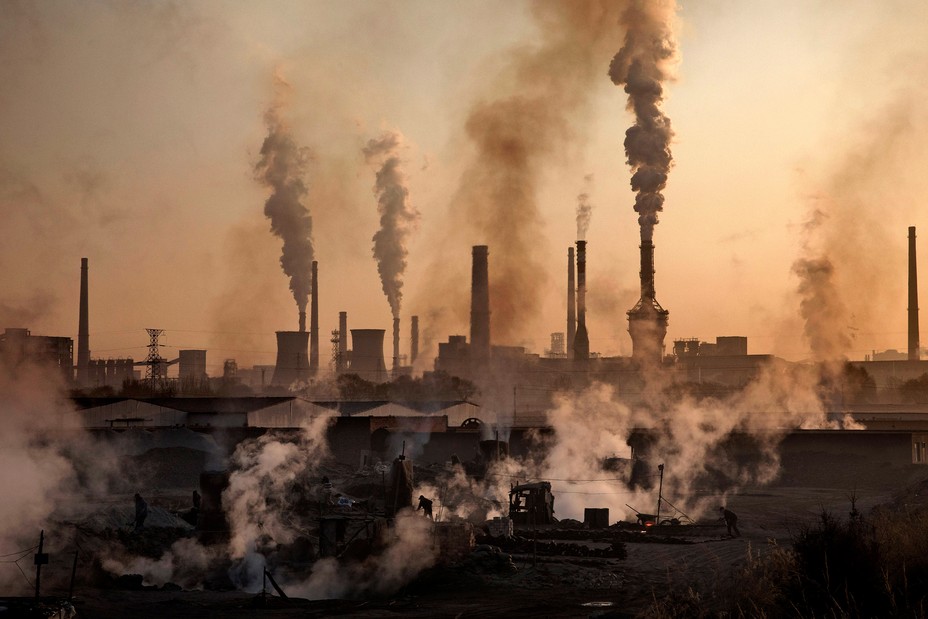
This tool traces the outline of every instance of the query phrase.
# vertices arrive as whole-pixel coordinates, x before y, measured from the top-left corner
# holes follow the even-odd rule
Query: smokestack
[[[410,365],[414,364],[418,355],[418,345],[419,333],[418,316],[412,316],[411,321],[410,344]]]
[[[488,246],[474,246],[472,252],[472,295],[471,318],[471,339],[470,350],[473,359],[488,359],[490,355],[490,317],[488,271]]]
[[[346,369],[347,363],[348,344],[347,343],[348,338],[347,319],[347,312],[341,311],[339,314],[339,332],[338,353],[336,367],[337,372],[341,373]]]
[[[315,375],[318,370],[319,364],[319,327],[318,304],[318,261],[312,261],[312,281],[311,296],[310,319],[310,351],[309,366],[311,374]],[[305,325],[305,315],[303,319]]]
[[[575,279],[574,256],[574,249],[571,245],[568,249],[567,311],[567,327],[566,331],[567,341],[567,354],[573,356],[575,334],[576,330],[576,298]]]
[[[394,318],[393,323],[393,372],[395,376],[399,369],[399,357],[400,335],[400,318]]]
[[[309,366],[307,354],[308,334],[304,331],[276,331],[278,351],[272,384],[276,385],[289,386],[298,381],[306,381],[309,377]]]
[[[306,332],[306,311],[299,311],[299,325],[298,332]]]
[[[918,310],[916,243],[916,237],[915,226],[910,226],[909,231],[909,259],[908,282],[908,360],[920,360]]]
[[[651,240],[642,238],[640,249],[641,268],[640,273],[641,296],[635,307],[627,312],[629,323],[629,330],[633,343],[633,358],[641,362],[660,363],[663,353],[663,344],[666,333],[669,312],[661,307],[655,297],[654,272],[654,247]]]
[[[77,372],[77,384],[83,386],[89,385],[89,376],[88,372],[90,360],[89,337],[89,298],[88,275],[88,258],[81,258],[81,272],[78,339]]]
[[[585,299],[586,287],[585,283],[586,261],[586,241],[579,240],[576,242],[577,248],[577,326],[573,344],[573,352],[575,360],[587,360],[589,357],[589,342],[585,322]]]

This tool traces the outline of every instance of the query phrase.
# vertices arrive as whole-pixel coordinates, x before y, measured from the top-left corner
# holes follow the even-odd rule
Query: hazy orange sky
[[[274,98],[275,70],[293,87],[285,114],[297,142],[313,151],[306,180],[319,270],[322,359],[327,362],[339,311],[348,311],[350,328],[390,328],[390,312],[370,249],[378,221],[373,168],[361,148],[385,130],[402,132],[410,200],[422,217],[410,240],[402,309],[405,354],[409,315],[419,314],[423,332],[468,334],[470,246],[489,241],[461,222],[475,217],[458,198],[473,149],[465,125],[473,107],[514,93],[513,62],[536,51],[550,23],[538,24],[529,1],[137,2],[8,1],[0,3],[0,291],[0,327],[29,327],[34,334],[77,337],[80,257],[90,258],[91,349],[94,357],[146,356],[146,327],[165,328],[163,355],[173,359],[178,348],[208,348],[209,373],[219,373],[224,358],[236,358],[242,366],[274,362],[274,331],[297,329],[296,307],[278,262],[281,248],[262,212],[268,190],[255,180],[254,168],[266,131],[262,115]],[[680,59],[664,108],[676,132],[664,211],[655,232],[657,299],[671,313],[667,339],[747,335],[750,353],[772,353],[795,360],[809,357],[792,264],[805,256],[831,259],[851,359],[879,350],[906,347],[906,227],[919,227],[923,307],[928,307],[928,4],[920,0],[765,1],[701,0],[679,3],[676,27]],[[624,35],[617,23],[614,34],[579,54],[594,77],[565,135],[552,148],[532,183],[537,214],[538,300],[527,304],[508,342],[543,354],[552,332],[565,330],[566,248],[575,240],[577,195],[586,191],[594,208],[587,238],[590,351],[630,355],[626,314],[638,297],[638,229],[622,143],[631,119],[622,89],[611,84],[606,70]],[[502,250],[490,246],[490,270]],[[544,71],[530,88],[546,86]]]

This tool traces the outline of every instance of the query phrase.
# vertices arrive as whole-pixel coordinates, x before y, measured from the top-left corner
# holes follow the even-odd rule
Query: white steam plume
[[[404,174],[402,170],[399,151],[403,144],[403,135],[394,131],[387,131],[378,138],[369,140],[363,151],[367,162],[379,164],[374,191],[378,201],[378,211],[380,215],[380,228],[373,236],[373,255],[377,262],[383,290],[388,300],[394,318],[399,318],[402,298],[403,277],[407,264],[406,240],[417,224],[420,214],[410,202]]]
[[[289,127],[282,117],[281,113],[286,103],[291,87],[281,76],[275,75],[276,98],[265,112],[264,117],[268,132],[261,147],[260,158],[255,167],[255,178],[273,191],[265,204],[264,213],[270,221],[272,232],[283,240],[282,253],[280,260],[284,273],[290,277],[290,287],[300,312],[305,312],[311,287],[311,267],[314,257],[312,234],[312,220],[309,210],[303,203],[308,193],[303,177],[311,156],[308,148],[298,146]]]
[[[672,160],[670,145],[673,134],[670,121],[661,110],[663,95],[662,83],[671,77],[671,66],[676,58],[676,45],[672,28],[672,20],[676,10],[675,0],[632,0],[623,14],[621,22],[627,29],[624,45],[611,61],[609,76],[616,85],[624,85],[625,92],[629,94],[627,107],[635,113],[635,124],[626,131],[625,146],[627,161],[633,171],[631,182],[632,189],[637,192],[635,209],[638,213],[642,240],[649,241],[653,239],[653,228],[658,222],[658,214],[662,209],[664,200],[661,190],[665,187]]]
[[[265,560],[259,549],[259,543],[266,541],[276,544],[290,543],[297,537],[298,528],[287,519],[287,511],[280,507],[285,504],[291,487],[296,483],[307,484],[321,462],[329,453],[325,433],[333,415],[317,416],[303,426],[299,434],[286,436],[270,433],[239,443],[231,459],[231,471],[228,488],[223,493],[223,507],[229,520],[231,531],[229,554],[235,565],[232,576],[234,582],[246,590],[251,590],[260,585]]]

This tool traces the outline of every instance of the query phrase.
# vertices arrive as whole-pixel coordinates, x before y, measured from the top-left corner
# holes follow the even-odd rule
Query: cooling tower
[[[918,309],[917,274],[916,249],[916,234],[914,225],[909,230],[909,254],[908,287],[908,360],[920,360]]]
[[[317,373],[319,365],[319,327],[318,304],[318,265],[317,261],[312,261],[312,282],[311,297],[310,320],[310,357],[309,362],[310,372],[313,376]]]
[[[573,358],[581,361],[589,359],[589,340],[585,322],[586,266],[586,241],[579,240],[576,243],[577,249],[577,326],[573,344]]]
[[[418,355],[419,331],[418,316],[412,316],[411,320],[410,343],[410,365],[414,364]]]
[[[184,350],[179,350],[179,377],[182,382],[187,381],[204,381],[207,377],[206,368],[207,354],[207,350],[197,349],[186,349]]]
[[[569,246],[568,251],[567,309],[567,325],[566,336],[567,338],[566,351],[569,356],[573,355],[575,333],[576,331],[576,301],[575,278],[574,255],[574,248]]]
[[[310,375],[309,368],[309,361],[307,353],[308,345],[308,333],[304,331],[277,331],[277,357],[272,384],[280,386],[289,386],[298,381],[307,381]]]
[[[350,372],[368,381],[380,383],[387,381],[387,373],[384,360],[383,349],[385,329],[351,329],[352,343]]]
[[[488,246],[474,246],[472,256],[472,292],[470,348],[472,360],[487,360],[490,355],[490,317],[488,271]]]
[[[78,341],[77,362],[77,383],[81,386],[86,386],[90,384],[89,367],[90,359],[89,336],[89,298],[88,275],[88,258],[81,258],[81,267]]]
[[[347,312],[341,311],[339,314],[339,334],[338,349],[336,363],[336,371],[340,373],[346,370],[348,358],[348,345]]]
[[[633,358],[639,362],[660,364],[663,354],[663,343],[667,328],[669,312],[661,307],[655,298],[654,275],[654,246],[650,240],[643,240],[640,249],[641,269],[640,273],[641,289],[641,296],[635,307],[628,311],[629,329],[633,345]]]

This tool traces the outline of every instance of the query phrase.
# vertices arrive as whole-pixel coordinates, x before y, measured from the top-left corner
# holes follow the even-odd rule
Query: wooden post
[[[76,571],[78,559],[78,551],[75,549],[73,562],[72,567],[72,571],[69,589],[68,599],[70,602],[73,598],[74,587],[76,576]]]
[[[663,479],[664,465],[663,463],[658,466],[660,473],[659,496],[658,496],[656,520],[654,524],[657,526],[660,524],[660,515],[662,496],[662,485]]]
[[[44,545],[44,530],[41,530],[40,535],[40,539],[38,547],[38,551],[34,558],[34,562],[36,566],[35,593],[35,598],[39,600],[40,593],[41,566],[48,562],[48,555],[43,553]]]

